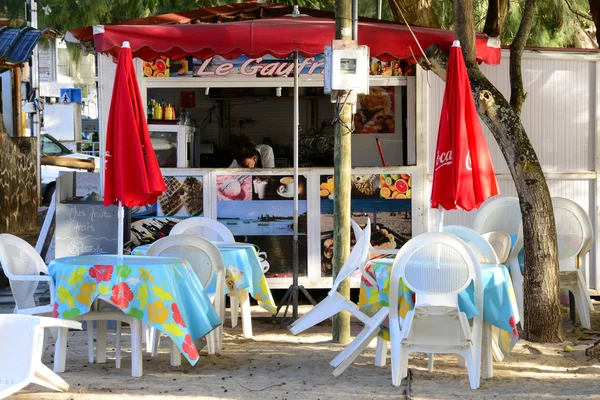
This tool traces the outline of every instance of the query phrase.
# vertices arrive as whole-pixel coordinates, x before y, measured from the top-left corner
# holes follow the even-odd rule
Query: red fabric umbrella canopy
[[[431,204],[432,208],[442,207],[447,210],[462,209],[469,211],[480,206],[486,199],[499,193],[498,187],[486,140],[483,134],[478,115],[476,110],[469,80],[460,46],[457,41],[451,48],[448,65],[446,84],[441,113],[435,158]]]
[[[258,57],[269,54],[282,59],[297,50],[303,57],[313,57],[322,53],[335,37],[335,21],[330,19],[309,17],[285,17],[234,22],[209,24],[143,26],[139,25],[110,25],[94,27],[95,50],[117,56],[122,40],[131,41],[132,55],[150,62],[160,56],[177,59],[187,56],[192,56],[203,59],[218,55],[230,60],[244,54],[250,57]],[[421,56],[418,46],[406,26],[388,23],[359,22],[359,44],[370,46],[370,55],[384,61],[395,59],[413,60],[410,47],[417,58]],[[455,36],[455,32],[414,26],[413,30],[423,49],[427,48],[430,44],[436,44],[446,50],[450,48]],[[496,65],[500,62],[500,44],[498,40],[479,33],[476,37],[476,48],[478,61]]]
[[[155,203],[166,187],[150,139],[145,114],[145,107],[142,102],[132,60],[131,48],[123,47],[119,53],[108,121],[105,159],[104,206],[116,204],[120,201],[127,207],[139,206]]]

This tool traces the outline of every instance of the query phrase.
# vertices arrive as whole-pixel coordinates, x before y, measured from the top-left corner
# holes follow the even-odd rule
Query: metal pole
[[[358,41],[358,0],[353,0],[352,5],[352,35],[352,40]]]
[[[382,0],[377,0],[377,19],[381,19],[382,17]]]
[[[37,138],[36,142],[37,147],[36,156],[36,182],[38,205],[41,204],[41,135],[39,90],[39,45],[36,44],[33,52],[31,69],[30,74],[31,92],[33,95],[33,99],[27,99],[33,101],[35,106],[35,112],[32,114],[30,124],[30,134]],[[35,29],[38,29],[37,0],[30,0],[30,26]]]
[[[299,210],[298,203],[298,179],[299,157],[298,153],[299,135],[299,70],[299,54],[297,50],[294,53],[294,84],[293,99],[294,103],[293,108],[293,166],[294,188],[294,194],[293,201],[294,205],[293,222],[293,273],[292,316],[295,321],[298,316],[298,269],[299,257],[298,228],[298,214]]]

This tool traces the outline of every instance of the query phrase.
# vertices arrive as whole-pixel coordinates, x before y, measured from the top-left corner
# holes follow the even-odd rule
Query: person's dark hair
[[[234,157],[239,166],[245,166],[245,159],[251,158],[255,156],[257,157],[255,168],[262,168],[262,163],[260,154],[256,148],[255,143],[248,139],[248,140],[243,142],[239,142],[234,149]]]

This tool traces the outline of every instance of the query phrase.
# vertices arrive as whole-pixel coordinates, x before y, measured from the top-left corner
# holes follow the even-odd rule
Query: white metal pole
[[[377,0],[377,19],[381,19],[382,17],[382,0]]]
[[[299,210],[298,203],[298,179],[299,157],[298,153],[299,139],[299,70],[299,54],[297,50],[294,53],[294,84],[293,99],[294,103],[293,108],[293,165],[294,187],[294,195],[293,200],[294,204],[293,223],[293,276],[292,311],[293,319],[296,320],[298,316],[298,269],[299,257],[298,228],[298,214]]]
[[[31,129],[30,135],[37,137],[36,166],[36,183],[38,204],[41,204],[41,132],[40,117],[39,84],[39,47],[37,44],[34,48],[30,73],[31,93],[33,94],[33,98],[28,100],[33,100],[35,112],[32,114],[30,130]],[[36,30],[38,27],[37,2],[36,0],[30,0],[30,26]]]
[[[358,0],[353,0],[352,3],[352,20],[353,18],[352,24],[353,22],[352,40],[358,41]]]
[[[118,208],[118,215],[117,213],[118,219],[118,257],[119,261],[122,261],[123,255],[123,241],[124,219],[124,208],[121,201],[119,199]]]

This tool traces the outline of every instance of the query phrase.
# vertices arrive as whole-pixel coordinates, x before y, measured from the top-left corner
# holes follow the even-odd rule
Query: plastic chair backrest
[[[445,295],[439,298],[445,300],[452,297],[457,297],[458,293],[466,289],[476,276],[476,268],[479,264],[475,254],[466,243],[457,237],[445,232],[427,232],[411,239],[401,248],[395,260],[392,270],[392,278],[391,282],[395,282],[401,278],[406,286],[417,294],[417,302],[433,297],[428,295]],[[456,306],[458,304],[447,304]]]
[[[370,233],[371,227],[370,220],[369,220],[363,231],[362,240],[357,240],[357,241],[349,256],[336,277],[329,293],[337,291],[338,286],[355,271],[359,268],[364,275],[366,274],[364,268],[369,259],[369,251]]]
[[[484,203],[476,215],[472,229],[481,234],[486,232],[497,231],[506,232],[510,234],[518,234],[522,222],[520,206],[518,198],[514,197],[495,197]]]
[[[15,314],[0,314],[0,354],[2,354],[0,361],[0,384],[30,382],[34,376],[36,359],[39,361],[41,357],[43,342],[43,328],[38,317]]]
[[[481,235],[490,243],[493,248],[495,252],[498,257],[499,264],[505,264],[508,258],[510,253],[511,243],[511,239],[510,235],[505,232],[496,231],[492,232],[488,232]]]
[[[220,271],[224,271],[224,262],[221,254],[218,248],[208,240],[195,235],[180,234],[182,235],[171,236],[165,237],[153,243],[148,250],[146,256],[163,256],[180,258],[188,261],[205,289],[215,275]]]
[[[593,243],[593,231],[591,222],[589,217],[583,208],[573,201],[569,199],[558,197],[553,197],[552,200],[556,226],[558,250],[559,260],[575,259],[578,256],[582,256],[589,251]]]
[[[38,275],[41,273],[48,274],[48,269],[41,257],[31,245],[24,240],[16,236],[9,234],[0,234],[0,263],[6,275],[10,282],[11,290],[16,304],[16,308],[21,310],[36,307],[34,296],[39,282],[35,281],[16,281],[15,279],[20,275]]]
[[[195,217],[191,218],[188,218],[175,224],[169,234],[170,235],[187,234],[196,235],[212,241],[224,242],[231,243],[235,242],[234,236],[228,228],[223,224],[213,219],[202,217]]]
[[[443,226],[443,231],[458,237],[468,244],[475,253],[480,263],[484,263],[499,264],[499,259],[492,245],[481,235],[468,227],[456,225]]]

